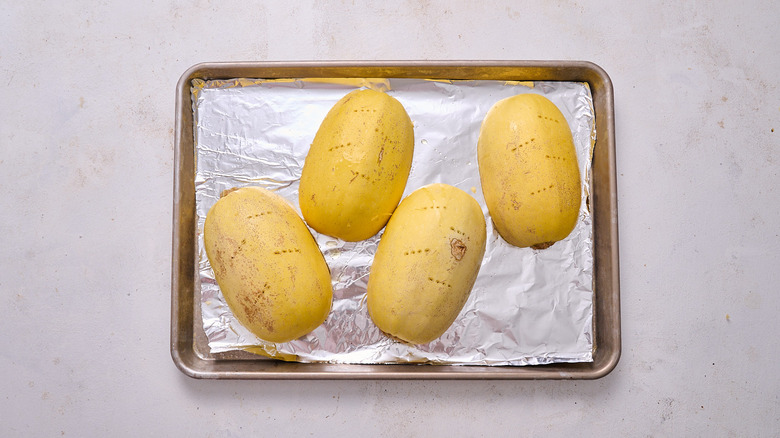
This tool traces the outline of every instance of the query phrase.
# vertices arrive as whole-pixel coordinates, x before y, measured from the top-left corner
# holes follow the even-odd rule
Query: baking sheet
[[[197,159],[196,186],[196,211],[198,218],[199,276],[204,327],[212,352],[247,349],[286,359],[308,362],[374,363],[423,362],[472,365],[517,365],[591,361],[593,349],[593,285],[592,220],[588,208],[590,161],[595,132],[592,101],[587,84],[572,82],[438,81],[411,79],[328,79],[269,81],[243,80],[195,81],[192,88]],[[472,194],[482,206],[488,222],[488,244],[478,280],[459,318],[442,338],[423,346],[411,346],[388,339],[373,326],[365,308],[365,287],[378,236],[363,242],[348,243],[313,232],[333,273],[334,305],[327,322],[305,338],[283,344],[267,344],[255,338],[235,321],[219,292],[203,250],[201,234],[204,216],[224,188],[261,184],[287,198],[298,211],[297,184],[307,149],[324,115],[339,98],[356,87],[369,87],[388,92],[403,103],[415,125],[415,150],[414,163],[405,194],[425,184],[440,182],[452,184]],[[476,142],[482,118],[492,104],[504,97],[532,91],[549,97],[562,111],[574,134],[583,182],[583,203],[576,229],[567,239],[543,251],[510,247],[496,234],[482,198],[476,160]]]

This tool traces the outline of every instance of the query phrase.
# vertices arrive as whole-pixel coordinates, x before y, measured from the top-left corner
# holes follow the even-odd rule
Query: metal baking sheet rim
[[[177,84],[174,157],[172,260],[171,349],[172,361],[185,374],[194,378],[217,379],[550,379],[598,379],[608,374],[617,366],[621,351],[618,238],[613,88],[610,78],[602,68],[588,61],[456,61],[438,62],[418,61],[362,62],[234,62],[197,64],[185,71]],[[194,153],[190,84],[193,79],[347,77],[394,77],[444,79],[482,79],[524,81],[546,80],[587,82],[593,96],[596,132],[591,184],[594,236],[594,353],[592,362],[525,366],[473,366],[402,364],[355,365],[316,363],[307,364],[276,361],[243,352],[210,354],[200,322],[200,310],[196,281]]]

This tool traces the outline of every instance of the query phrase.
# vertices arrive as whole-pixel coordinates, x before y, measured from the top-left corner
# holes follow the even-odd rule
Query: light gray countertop
[[[0,31],[0,308],[4,310],[0,359],[0,436],[354,436],[526,436],[777,436],[780,426],[780,268],[780,49],[780,2],[531,2],[405,1],[397,4],[353,1],[267,2],[165,1],[149,2],[3,2]],[[206,381],[186,377],[174,365],[169,352],[174,111],[176,81],[185,70],[198,62],[284,60],[542,60],[590,60],[606,70],[614,84],[617,156],[623,351],[618,367],[604,378],[592,381]]]

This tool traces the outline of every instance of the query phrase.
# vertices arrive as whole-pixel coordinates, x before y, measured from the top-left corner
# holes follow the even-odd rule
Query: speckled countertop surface
[[[360,1],[262,2],[198,2],[4,2],[0,16],[0,237],[0,303],[3,341],[0,353],[0,436],[258,436],[286,434],[297,436],[394,436],[416,434],[432,436],[776,436],[780,427],[780,321],[780,270],[776,268],[780,252],[780,53],[777,49],[780,4],[773,2],[529,2],[405,1],[393,5]],[[186,377],[174,366],[169,350],[174,108],[175,83],[189,66],[205,61],[326,60],[524,60],[588,60],[604,67],[614,83],[616,117],[623,353],[616,370],[597,381],[201,381]]]

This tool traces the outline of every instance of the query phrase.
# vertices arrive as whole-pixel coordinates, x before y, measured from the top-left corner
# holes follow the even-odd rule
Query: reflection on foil
[[[593,246],[592,217],[587,204],[595,129],[592,99],[587,84],[568,82],[447,81],[408,79],[351,79],[271,80],[238,79],[213,81],[192,81],[197,168],[195,180],[198,223],[199,277],[203,323],[211,351],[247,350],[286,360],[343,363],[434,363],[468,365],[531,365],[561,362],[590,362],[593,350]],[[429,344],[413,346],[389,339],[376,328],[367,313],[365,295],[370,266],[381,234],[361,242],[346,242],[312,231],[331,269],[334,292],[333,308],[326,322],[310,334],[290,343],[272,344],[259,340],[235,319],[220,293],[203,248],[202,231],[206,214],[224,189],[257,184],[282,195],[300,213],[297,199],[299,179],[308,148],[327,111],[346,93],[362,86],[386,91],[403,104],[415,126],[415,148],[412,168],[404,196],[425,184],[449,183],[471,194],[481,205],[488,224],[486,253],[475,285],[459,317],[444,335]],[[476,144],[483,116],[496,101],[520,93],[540,93],[554,102],[563,113],[573,133],[583,180],[582,205],[577,226],[569,237],[544,250],[520,249],[507,244],[495,231],[483,199],[477,165]]]

